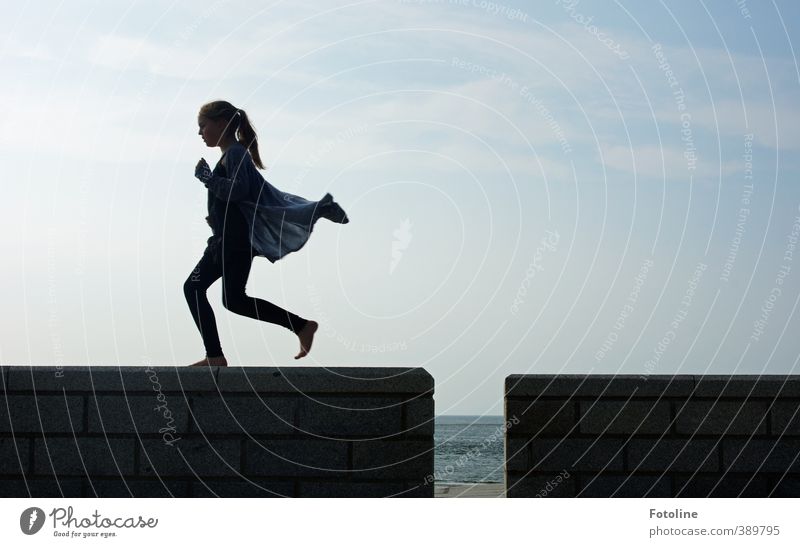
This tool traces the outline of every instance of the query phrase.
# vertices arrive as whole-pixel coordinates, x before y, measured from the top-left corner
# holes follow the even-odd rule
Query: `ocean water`
[[[434,481],[449,483],[502,483],[504,467],[504,416],[436,416],[435,421]]]

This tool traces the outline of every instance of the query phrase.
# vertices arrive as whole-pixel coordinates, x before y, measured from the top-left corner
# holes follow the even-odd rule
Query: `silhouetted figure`
[[[221,277],[223,281],[223,304],[225,308],[238,314],[283,326],[297,334],[300,341],[300,350],[295,359],[305,356],[310,350],[318,323],[301,317],[269,302],[246,295],[245,290],[253,256],[263,256],[273,262],[303,247],[309,238],[316,221],[322,217],[343,225],[349,222],[346,214],[329,193],[315,202],[278,190],[263,178],[257,169],[263,169],[257,145],[257,136],[244,111],[225,101],[213,101],[202,106],[198,116],[199,133],[208,147],[220,147],[222,155],[213,172],[203,158],[196,164],[195,175],[208,189],[208,223],[213,231],[201,259],[184,284],[184,293],[205,345],[206,357],[190,366],[228,366],[221,348],[214,314],[206,295],[207,288]]]

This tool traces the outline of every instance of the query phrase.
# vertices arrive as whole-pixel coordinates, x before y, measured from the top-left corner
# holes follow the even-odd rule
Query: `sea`
[[[502,483],[504,479],[504,416],[465,416],[441,415],[435,417],[434,444],[434,482],[443,483]]]

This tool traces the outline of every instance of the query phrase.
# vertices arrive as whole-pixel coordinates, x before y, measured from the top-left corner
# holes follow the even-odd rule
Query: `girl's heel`
[[[227,366],[227,360],[223,355],[218,357],[207,357],[199,361],[188,366],[192,367],[207,366]]]

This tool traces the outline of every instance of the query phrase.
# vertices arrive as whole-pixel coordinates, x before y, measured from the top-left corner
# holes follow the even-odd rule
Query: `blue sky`
[[[1,248],[4,253],[1,361],[10,364],[182,365],[203,357],[202,345],[181,290],[206,245],[206,190],[192,175],[200,156],[215,164],[220,151],[206,148],[197,134],[196,111],[207,100],[223,98],[246,110],[258,131],[265,178],[280,189],[315,199],[330,191],[351,216],[347,226],[320,221],[307,247],[274,264],[255,258],[247,291],[322,324],[305,366],[423,366],[435,376],[437,414],[502,414],[503,378],[514,373],[690,374],[781,374],[797,372],[800,265],[793,244],[800,203],[800,72],[797,64],[799,7],[793,2],[513,2],[416,0],[368,2],[53,2],[50,10],[14,4],[0,38],[5,83],[0,153],[5,171]],[[225,353],[232,364],[296,366],[297,339],[286,330],[231,314],[222,308],[219,282],[210,289]]]

